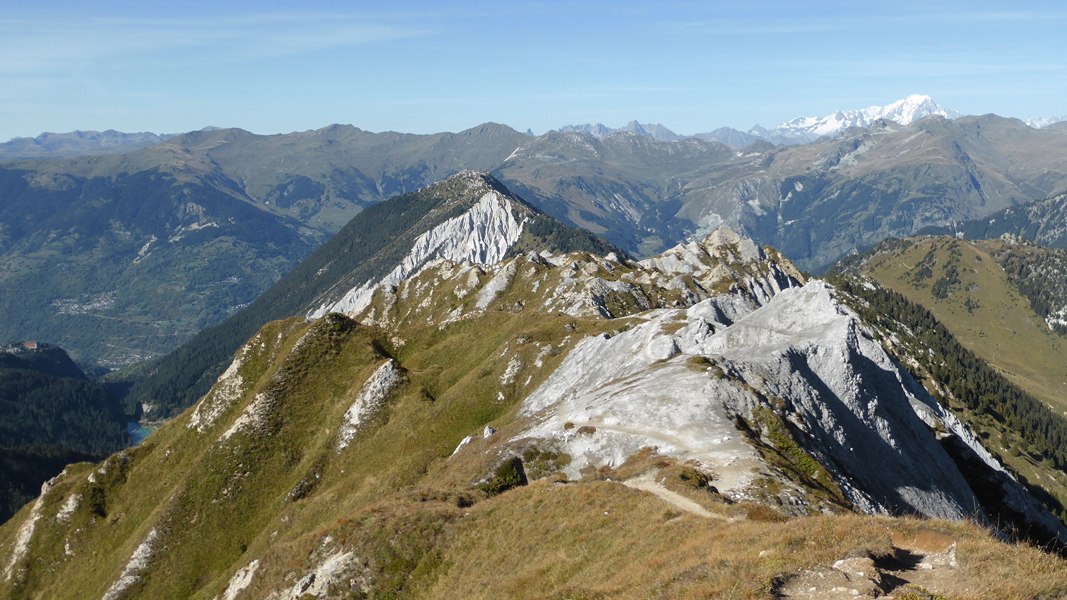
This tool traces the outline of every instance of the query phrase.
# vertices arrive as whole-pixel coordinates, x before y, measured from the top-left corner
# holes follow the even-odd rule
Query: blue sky
[[[1057,2],[662,2],[231,2],[135,1],[59,2],[7,2],[0,14],[0,140],[48,131],[101,130],[180,132],[212,125],[272,133],[312,129],[335,123],[349,123],[365,129],[414,132],[457,131],[491,120],[539,133],[567,123],[599,122],[617,127],[632,119],[663,124],[680,133],[706,132],[724,125],[745,129],[756,123],[771,126],[791,118],[886,103],[912,93],[930,94],[940,104],[967,114],[995,113],[1019,117],[1067,115],[1067,6]]]

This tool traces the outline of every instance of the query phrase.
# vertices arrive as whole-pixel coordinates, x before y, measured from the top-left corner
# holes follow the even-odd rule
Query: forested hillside
[[[209,185],[157,171],[101,177],[45,176],[21,169],[0,168],[0,309],[6,318],[0,323],[0,340],[31,339],[46,340],[67,349],[80,362],[112,368],[125,366],[169,351],[205,327],[218,322],[252,300],[320,242],[294,221],[268,214]]]
[[[1051,329],[1062,335],[1067,335],[1067,249],[1051,249],[1025,242],[1007,243],[995,256],[1007,274],[1011,283],[1029,300],[1031,308],[1044,319]]]
[[[59,473],[68,463],[85,460],[98,460],[128,445],[127,423],[133,416],[124,414],[118,402],[110,397],[105,387],[89,381],[61,349],[41,344],[9,345],[0,350],[0,521],[6,520],[24,504],[38,494],[42,482]]]

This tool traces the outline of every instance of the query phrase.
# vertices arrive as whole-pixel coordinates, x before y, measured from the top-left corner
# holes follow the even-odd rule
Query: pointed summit
[[[870,112],[867,118],[871,121],[878,119],[886,119],[905,125],[929,116],[941,116],[947,118],[955,118],[959,116],[958,112],[940,107],[930,96],[914,94],[883,107],[871,107],[865,110]]]
[[[418,274],[427,266],[439,261],[487,266],[495,264],[514,254],[518,246],[524,252],[537,251],[564,252],[582,250],[603,254],[617,250],[583,230],[570,229],[532,207],[487,172],[463,171],[414,194],[427,197],[437,204],[405,234],[413,236],[410,242],[402,242],[407,250],[388,272],[372,274],[357,285],[352,285],[357,279],[347,274],[318,299],[315,307],[308,312],[309,318],[319,318],[331,312],[340,312],[354,316],[370,303],[376,290],[392,287]],[[399,257],[399,249],[391,245],[385,249]],[[391,202],[401,202],[405,197],[399,197]]]
[[[636,120],[632,120],[626,125],[621,129],[625,131],[628,131],[642,135],[650,135],[642,125]]]
[[[430,185],[420,191],[442,198],[447,202],[454,203],[471,199],[476,195],[493,192],[508,196],[514,196],[503,184],[489,173],[471,170],[463,170],[443,180]],[[526,204],[525,202],[515,197],[517,201]]]
[[[358,313],[370,303],[376,289],[398,285],[402,281],[418,274],[426,265],[439,260],[487,265],[493,264],[503,259],[518,240],[533,212],[531,208],[512,194],[490,175],[471,171],[463,171],[420,192],[438,202],[438,207],[431,210],[417,225],[422,231],[415,236],[406,252],[390,271],[381,275],[374,274],[360,284],[349,288],[338,298],[338,292],[342,284],[332,286],[315,308],[307,314],[312,318],[319,318],[331,312]],[[352,281],[346,275],[342,281]],[[434,214],[447,218],[437,219]]]
[[[356,313],[372,299],[377,290],[393,286],[420,273],[428,265],[442,261],[489,266],[517,253],[548,251],[554,253],[584,251],[602,255],[618,250],[587,231],[570,228],[531,207],[487,172],[463,171],[415,192],[400,195],[363,210],[328,241],[249,305],[221,324],[206,331],[161,360],[181,368],[161,369],[131,393],[133,398],[153,405],[145,410],[151,418],[164,417],[193,403],[223,371],[222,357],[228,357],[264,323],[297,315],[317,318],[332,312]]]

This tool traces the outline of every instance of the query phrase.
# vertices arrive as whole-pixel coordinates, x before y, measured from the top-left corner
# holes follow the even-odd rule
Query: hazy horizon
[[[538,133],[568,124],[601,123],[616,128],[632,120],[661,124],[682,135],[705,132],[725,126],[746,130],[756,124],[770,127],[799,116],[821,116],[837,110],[883,105],[911,94],[927,94],[942,106],[967,114],[993,113],[1021,118],[1067,115],[1067,68],[1063,27],[1067,22],[1067,9],[1050,2],[1029,3],[1025,9],[1007,10],[992,2],[819,3],[818,7],[784,3],[743,4],[670,2],[652,7],[626,2],[573,4],[552,2],[499,5],[471,2],[395,4],[326,2],[308,10],[277,2],[204,3],[48,2],[8,8],[0,21],[0,90],[0,140],[76,130],[176,133],[212,126],[235,127],[266,134],[308,130],[345,122],[367,130],[419,133],[458,131],[491,121]]]

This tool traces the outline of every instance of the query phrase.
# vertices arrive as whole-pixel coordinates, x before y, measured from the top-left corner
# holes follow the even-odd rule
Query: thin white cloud
[[[534,90],[526,89],[510,91],[498,90],[493,93],[484,92],[474,96],[434,95],[426,94],[416,97],[394,98],[364,101],[364,106],[410,106],[408,107],[449,105],[466,106],[476,105],[485,106],[498,106],[530,101],[541,102],[596,100],[662,94],[676,94],[692,91],[685,86],[621,85],[554,89],[556,90]]]
[[[797,34],[861,31],[876,25],[882,28],[927,26],[938,27],[964,27],[979,23],[1019,23],[1034,22],[1046,25],[1051,22],[1067,21],[1067,11],[1008,10],[1004,11],[932,11],[927,8],[898,10],[896,6],[891,12],[870,12],[860,15],[846,13],[842,14],[814,13],[807,11],[777,15],[753,15],[746,17],[711,17],[667,24],[667,28],[679,33],[708,34],[727,36],[771,36]]]
[[[716,19],[694,21],[671,25],[680,33],[709,34],[729,36],[778,35],[814,33],[823,33],[843,29],[844,24],[827,21],[762,22],[749,20],[729,19]]]
[[[263,38],[253,39],[247,36],[241,39],[235,55],[253,58],[292,55],[328,49],[339,48],[390,41],[424,35],[426,31],[402,29],[388,26],[353,23],[339,23],[327,28],[316,28],[287,31],[274,31]]]
[[[429,30],[356,16],[319,13],[280,13],[215,19],[208,22],[194,19],[169,19],[97,18],[80,21],[41,21],[10,19],[0,20],[0,76],[47,72],[88,66],[107,67],[107,61],[133,59],[143,63],[175,51],[204,52],[213,60],[276,57],[384,42],[429,34]]]
[[[970,60],[935,60],[913,59],[896,60],[874,59],[851,61],[819,61],[818,71],[829,77],[874,77],[882,79],[889,77],[900,77],[915,80],[922,78],[947,79],[961,77],[1021,74],[1050,74],[1067,72],[1067,64],[1056,62],[1030,62],[985,60],[976,57]],[[802,61],[784,61],[784,65],[797,69],[812,69],[812,64]]]

